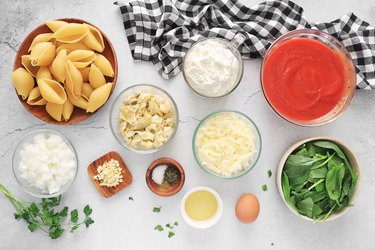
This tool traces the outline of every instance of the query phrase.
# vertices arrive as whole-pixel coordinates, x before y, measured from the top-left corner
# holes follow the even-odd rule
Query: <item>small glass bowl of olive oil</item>
[[[207,228],[212,226],[218,222],[221,217],[223,210],[223,206],[222,201],[220,197],[217,192],[210,188],[206,187],[199,187],[192,189],[185,194],[181,203],[181,210],[182,216],[187,223],[191,226],[197,228]]]

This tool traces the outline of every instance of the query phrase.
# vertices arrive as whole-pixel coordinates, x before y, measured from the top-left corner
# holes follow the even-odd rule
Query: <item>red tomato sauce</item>
[[[296,38],[284,42],[274,48],[267,57],[263,65],[262,74],[262,82],[264,92],[269,102],[274,109],[283,116],[292,120],[309,121],[322,117],[331,111],[338,103],[343,96],[345,85],[345,72],[344,63],[341,55],[336,51],[319,41],[309,38]]]

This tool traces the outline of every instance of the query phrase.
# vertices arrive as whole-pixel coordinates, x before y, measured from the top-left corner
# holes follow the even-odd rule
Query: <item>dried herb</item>
[[[262,189],[263,191],[267,191],[268,189],[267,185],[265,183],[263,186],[262,184]]]
[[[269,179],[272,175],[272,171],[270,170],[269,170],[267,172]]]
[[[153,212],[158,213],[160,212],[161,208],[162,207],[154,207],[153,210]]]
[[[173,186],[179,183],[180,179],[181,179],[180,174],[177,168],[168,166],[165,172],[164,177],[163,183],[164,182],[166,182],[169,186]]]

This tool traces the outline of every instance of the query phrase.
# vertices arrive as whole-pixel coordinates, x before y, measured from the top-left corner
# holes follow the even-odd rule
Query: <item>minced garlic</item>
[[[94,180],[99,180],[100,184],[100,186],[112,187],[116,187],[117,186],[122,182],[123,182],[123,177],[122,173],[124,172],[120,166],[119,162],[116,160],[112,159],[110,160],[105,162],[97,168],[97,170],[98,174],[94,176]]]

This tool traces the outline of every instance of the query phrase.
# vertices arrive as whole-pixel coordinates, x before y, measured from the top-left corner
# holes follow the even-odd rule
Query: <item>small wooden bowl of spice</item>
[[[185,175],[184,170],[180,164],[180,163],[173,159],[164,157],[165,158],[160,158],[152,162],[148,168],[146,174],[146,181],[149,188],[152,192],[160,196],[165,196],[163,197],[171,196],[179,192],[183,186],[185,181]]]

